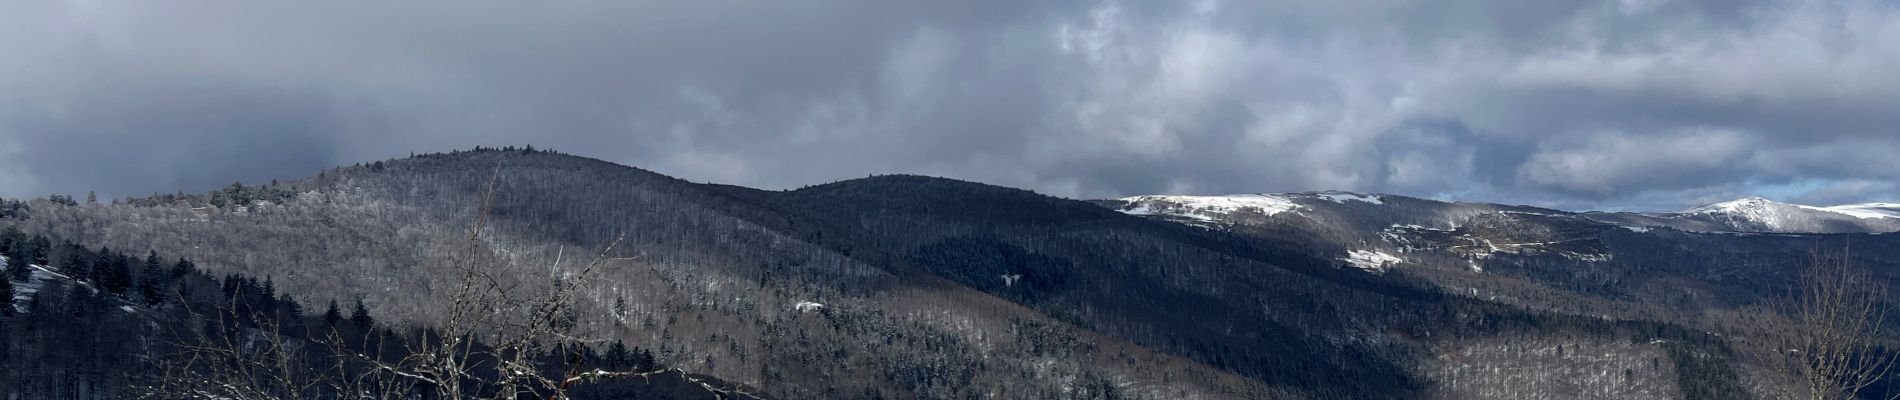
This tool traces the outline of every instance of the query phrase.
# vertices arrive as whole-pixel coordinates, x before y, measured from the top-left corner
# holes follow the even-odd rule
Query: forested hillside
[[[1718,355],[1726,351],[1717,341],[1664,324],[1623,324],[1532,313],[1448,294],[1419,281],[1343,267],[1311,248],[1281,243],[1265,243],[1211,229],[1120,215],[1084,202],[1053,198],[1015,189],[917,176],[884,176],[781,192],[735,190],[830,223],[839,229],[909,254],[910,259],[937,273],[1092,328],[1267,382],[1300,388],[1308,396],[1345,398],[1451,396],[1442,374],[1470,374],[1477,363],[1446,365],[1431,360],[1476,341],[1501,346],[1556,346],[1602,340],[1678,343],[1677,354]],[[1628,390],[1655,395],[1677,392],[1673,381],[1651,388],[1633,380],[1607,382],[1520,382],[1490,395],[1595,396],[1601,390]],[[1519,354],[1517,361],[1556,369],[1579,360]],[[1724,393],[1735,386],[1721,380],[1688,382],[1694,393]],[[1661,358],[1669,346],[1650,346],[1624,355],[1646,359]],[[1675,371],[1685,376],[1723,375],[1723,365]],[[1595,386],[1593,390],[1560,389]]]
[[[1679,316],[1711,301],[1746,302],[1750,296],[1691,299],[1663,306],[1681,313],[1601,313],[1556,306],[1561,299],[1588,298],[1600,305],[1646,298],[1616,292],[1667,283],[1650,278],[1711,279],[1712,294],[1765,289],[1722,276],[1668,272],[1632,263],[1605,270],[1553,269],[1500,254],[1483,274],[1455,274],[1449,261],[1394,274],[1353,267],[1339,258],[1350,250],[1396,250],[1380,233],[1413,210],[1433,210],[1435,220],[1538,210],[1508,207],[1448,209],[1391,198],[1398,210],[1345,201],[1320,217],[1252,215],[1244,228],[1224,229],[1117,212],[1116,205],[1069,200],[1009,188],[920,176],[879,176],[783,191],[691,183],[640,169],[532,148],[501,148],[424,155],[326,170],[305,178],[231,186],[214,192],[81,202],[65,196],[0,204],[0,225],[20,232],[7,248],[38,249],[21,256],[69,278],[11,277],[12,287],[36,289],[16,309],[33,310],[52,286],[137,310],[58,319],[71,328],[51,328],[45,311],[0,318],[17,340],[10,371],[85,370],[87,387],[116,388],[136,365],[76,364],[45,367],[47,356],[14,356],[61,351],[44,336],[96,328],[125,348],[96,347],[94,358],[60,358],[60,363],[166,354],[150,326],[194,326],[181,303],[150,302],[145,286],[164,286],[203,298],[202,310],[238,295],[303,327],[335,325],[322,309],[333,301],[347,311],[359,302],[375,326],[417,344],[444,338],[430,328],[456,326],[464,307],[448,301],[466,283],[471,259],[502,266],[478,276],[527,297],[562,299],[562,336],[592,346],[562,348],[586,363],[678,368],[681,383],[689,376],[765,397],[802,398],[1676,398],[1725,399],[1753,395],[1731,341]],[[1413,231],[1419,250],[1467,234],[1568,234],[1575,231],[1502,219],[1435,237]],[[1617,251],[1669,253],[1671,249],[1606,232],[1597,239]],[[33,392],[83,398],[53,373],[32,373]],[[1757,244],[1709,238],[1710,243],[1665,242],[1716,254]],[[1531,302],[1520,295],[1542,291],[1573,295]],[[1712,261],[1675,267],[1705,272]]]
[[[489,149],[418,157],[329,170],[311,178],[259,186],[236,185],[209,195],[167,195],[97,204],[36,203],[26,215],[8,221],[27,231],[96,246],[149,249],[194,259],[206,271],[267,277],[281,290],[319,300],[362,298],[374,314],[405,323],[439,323],[446,315],[426,305],[450,286],[461,236],[475,219],[485,183],[496,177],[487,244],[495,256],[533,267],[508,278],[527,282],[573,272],[574,259],[590,257],[618,238],[610,263],[586,278],[575,305],[577,330],[591,337],[646,343],[661,363],[761,388],[764,393],[790,398],[963,397],[974,394],[1019,398],[1058,397],[1262,397],[1275,388],[1068,325],[1045,315],[925,273],[870,246],[819,238],[825,233],[800,227],[804,223],[690,183],[623,166],[541,151]]]
[[[1333,201],[1320,194],[1266,195],[1284,198],[1290,208],[1282,212],[1241,209],[1214,214],[1206,220],[1184,219],[1198,227],[1238,236],[1259,246],[1300,249],[1333,262],[1426,281],[1449,292],[1471,294],[1511,304],[1571,314],[1683,322],[1716,332],[1748,323],[1748,314],[1787,292],[1800,269],[1814,253],[1850,253],[1853,263],[1882,281],[1899,284],[1900,236],[1881,233],[1819,233],[1807,234],[1695,231],[1615,222],[1607,213],[1577,213],[1529,207],[1476,203],[1451,203],[1393,195],[1376,195],[1376,201]],[[1178,213],[1197,212],[1188,205],[1151,204],[1160,200],[1104,200],[1095,203],[1119,210],[1139,210],[1150,219],[1182,220]],[[1383,256],[1387,265],[1355,265],[1355,254]],[[1192,203],[1191,196],[1172,203]]]
[[[233,274],[215,277],[184,258],[170,261],[150,252],[143,257],[53,240],[8,227],[0,233],[0,262],[6,275],[0,282],[0,396],[27,399],[165,398],[334,398],[348,392],[368,396],[445,394],[440,389],[402,370],[377,370],[414,357],[422,344],[442,340],[437,328],[379,320],[358,300],[350,307],[335,300],[306,304],[290,293],[278,291],[273,281]],[[739,386],[665,367],[648,350],[618,341],[592,343],[570,342],[521,356],[538,375],[577,376],[573,371],[636,371],[645,375],[638,379],[576,379],[566,392],[575,398],[758,398]],[[474,384],[463,396],[495,396],[497,387]],[[476,356],[492,364],[494,357]]]

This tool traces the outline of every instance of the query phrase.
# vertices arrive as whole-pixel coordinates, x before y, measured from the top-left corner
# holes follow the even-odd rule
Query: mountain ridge
[[[976,394],[1013,398],[1052,398],[1083,388],[1105,396],[1104,382],[1117,382],[1112,392],[1154,398],[1248,398],[1289,396],[1296,389],[1261,382],[1095,332],[919,270],[902,257],[800,214],[789,214],[750,195],[597,160],[538,151],[483,149],[424,155],[327,170],[312,177],[256,187],[237,185],[211,194],[82,205],[36,200],[24,216],[3,221],[27,231],[97,246],[156,250],[195,259],[209,272],[271,277],[279,289],[318,300],[361,296],[373,311],[392,321],[431,321],[440,314],[424,306],[442,282],[476,212],[487,209],[486,246],[528,265],[556,265],[563,252],[601,248],[618,241],[614,267],[596,271],[576,308],[578,329],[594,337],[610,337],[651,347],[663,363],[761,389],[778,398],[960,398]],[[497,189],[485,207],[483,191],[492,179]],[[524,271],[508,279],[532,279],[539,275]]]
[[[1785,251],[1792,238],[1708,235],[1671,229],[1644,232],[1558,210],[1334,191],[1256,197],[1297,207],[1270,214],[1257,205],[1216,203],[1206,218],[1171,218],[1162,197],[1134,200],[1069,200],[1016,188],[917,175],[883,175],[780,191],[700,183],[590,158],[507,148],[439,153],[326,170],[312,177],[253,187],[238,185],[208,194],[91,204],[35,200],[25,214],[0,223],[93,246],[156,250],[199,260],[206,270],[259,275],[306,299],[360,296],[387,319],[427,321],[432,312],[403,306],[426,303],[453,243],[466,238],[467,219],[485,208],[490,217],[484,245],[530,265],[545,265],[567,252],[624,240],[621,263],[588,282],[576,322],[585,332],[649,346],[664,363],[763,390],[778,398],[968,397],[1325,398],[1711,397],[1694,393],[1735,393],[1736,379],[1726,357],[1726,345],[1705,321],[1670,313],[1745,302],[1785,277],[1766,270],[1720,271],[1701,264],[1645,269],[1633,264],[1685,245],[1722,258],[1743,250]],[[1709,287],[1682,299],[1658,296],[1649,288],[1682,286],[1676,280],[1693,280]],[[1616,355],[1594,361],[1550,356],[1556,346]],[[1526,366],[1579,373],[1531,376],[1513,373]],[[1607,368],[1644,372],[1623,377],[1583,374]],[[489,207],[479,201],[491,180],[497,187]],[[1722,274],[1753,274],[1748,281],[1728,281]]]
[[[1900,231],[1900,203],[1873,202],[1824,206],[1816,206],[1779,202],[1756,196],[1699,206],[1676,212],[1575,211],[1481,202],[1452,202],[1381,193],[1359,193],[1343,191],[1316,191],[1310,192],[1260,193],[1217,195],[1142,195],[1092,201],[1134,215],[1154,215],[1201,223],[1218,223],[1224,217],[1237,212],[1246,212],[1267,216],[1307,208],[1299,203],[1304,200],[1324,199],[1336,203],[1355,201],[1378,206],[1387,197],[1449,204],[1467,204],[1578,216],[1643,228],[1663,227],[1702,232],[1813,233],[1875,233]]]

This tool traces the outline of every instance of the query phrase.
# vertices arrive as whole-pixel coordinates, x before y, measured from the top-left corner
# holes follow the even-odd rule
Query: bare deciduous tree
[[[316,343],[298,340],[285,334],[283,324],[258,312],[240,313],[242,297],[234,295],[216,311],[207,315],[188,309],[189,314],[204,320],[203,324],[172,335],[181,339],[167,341],[173,352],[153,360],[159,368],[157,379],[144,388],[148,397],[191,399],[304,399],[315,390],[339,389],[341,369],[321,368],[306,352]],[[254,328],[246,329],[240,319],[253,320]]]
[[[1852,399],[1891,371],[1900,354],[1883,347],[1884,323],[1887,319],[1886,287],[1864,270],[1854,268],[1848,253],[1844,250],[1839,256],[1825,256],[1817,252],[1801,270],[1798,286],[1776,304],[1776,312],[1782,317],[1785,327],[1760,336],[1760,343],[1752,347],[1758,360],[1785,379],[1779,390],[1783,398],[1805,398],[1817,400]]]

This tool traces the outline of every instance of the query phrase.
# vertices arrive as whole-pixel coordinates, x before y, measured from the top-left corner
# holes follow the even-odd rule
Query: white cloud
[[[1517,170],[1519,178],[1529,184],[1589,195],[1606,196],[1618,193],[1628,187],[1671,189],[1719,184],[1724,181],[1718,172],[1748,154],[1753,140],[1732,130],[1702,128],[1683,131],[1646,135],[1634,135],[1618,132],[1589,134],[1579,139],[1557,138],[1547,141]]]
[[[323,167],[423,151],[530,142],[700,180],[779,188],[893,172],[929,173],[1093,198],[1167,191],[1244,192],[1338,189],[1474,196],[1473,200],[1643,204],[1745,191],[1752,182],[1896,179],[1889,151],[1900,147],[1892,112],[1900,107],[1900,80],[1887,71],[1900,60],[1900,5],[1877,1],[1696,1],[1536,2],[1465,0],[1456,2],[1294,1],[1150,3],[1117,1],[916,3],[821,0],[776,6],[732,7],[713,3],[475,4],[449,9],[357,2],[197,6],[88,3],[11,7],[0,18],[0,106],[0,142],[13,142],[20,167],[0,173],[0,181],[69,193],[99,186],[120,193],[205,189],[230,182],[230,169],[267,177],[295,177]],[[79,163],[78,149],[102,143],[138,143],[146,135],[168,135],[177,141],[295,143],[263,151],[321,151],[307,158],[245,157],[250,146],[185,146],[191,151],[111,152],[141,170],[181,169],[190,173],[113,172]]]

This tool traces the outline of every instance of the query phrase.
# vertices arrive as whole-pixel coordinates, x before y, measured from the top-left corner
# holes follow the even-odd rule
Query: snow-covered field
[[[1863,204],[1854,204],[1825,207],[1816,207],[1817,209],[1844,214],[1864,219],[1893,218],[1900,218],[1900,203],[1867,203]]]
[[[1384,204],[1383,198],[1378,195],[1372,195],[1338,191],[1319,192],[1318,196],[1333,202],[1343,204],[1347,201],[1356,201],[1380,205]]]
[[[1237,194],[1233,195],[1205,196],[1149,195],[1122,198],[1131,205],[1122,212],[1134,215],[1170,215],[1212,221],[1233,212],[1248,211],[1265,215],[1273,215],[1302,208],[1297,204],[1284,196],[1268,194]]]
[[[1383,196],[1372,194],[1363,194],[1339,191],[1328,191],[1316,193],[1205,195],[1148,195],[1129,197],[1119,199],[1129,204],[1121,211],[1134,215],[1164,215],[1184,217],[1205,221],[1218,221],[1229,213],[1247,211],[1269,216],[1305,208],[1295,199],[1316,199],[1342,204],[1349,202],[1360,202],[1378,205],[1385,205]]]
[[[1355,267],[1376,272],[1381,272],[1390,267],[1404,261],[1401,258],[1381,251],[1369,250],[1352,250],[1344,260]]]

